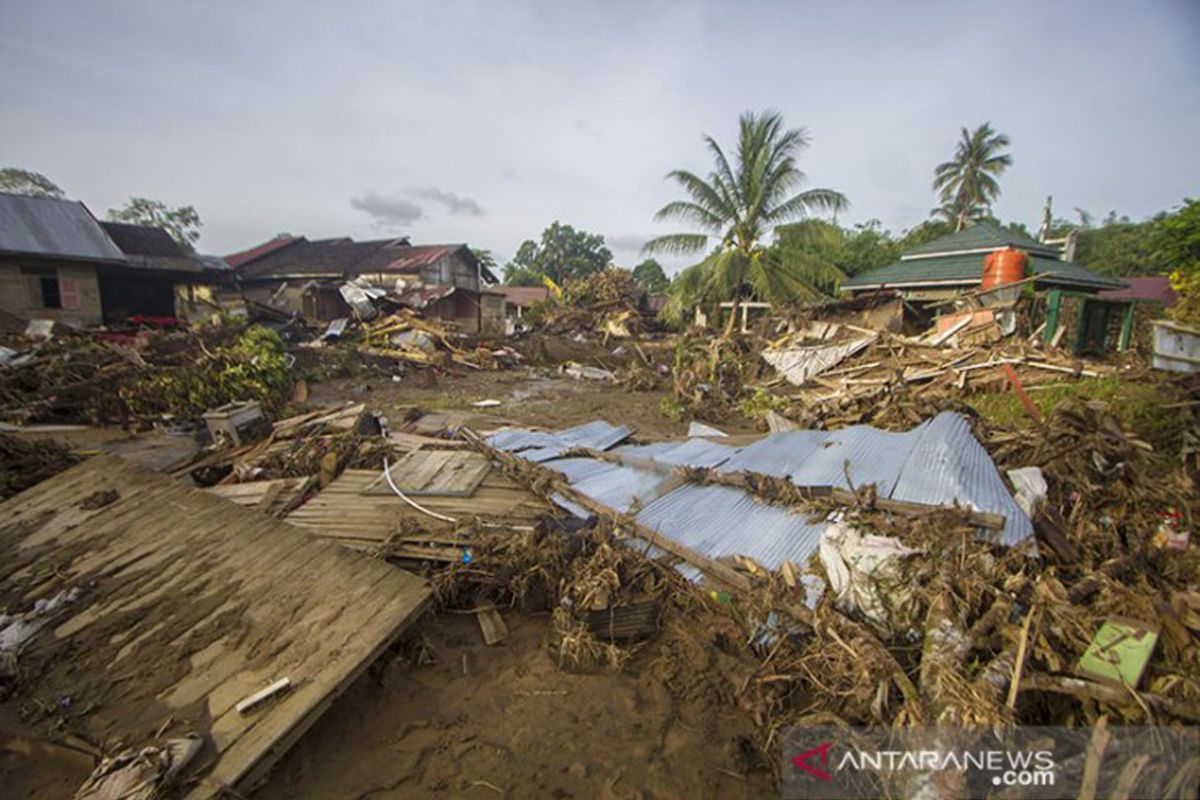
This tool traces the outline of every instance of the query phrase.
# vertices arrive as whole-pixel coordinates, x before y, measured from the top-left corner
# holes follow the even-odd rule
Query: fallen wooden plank
[[[1011,364],[1003,364],[1002,369],[1026,413],[1036,422],[1041,423],[1041,416],[1036,406],[1029,397],[1024,388],[1020,380]]]
[[[506,624],[493,604],[476,609],[475,614],[486,646],[493,646],[502,642],[508,637],[508,630]]]

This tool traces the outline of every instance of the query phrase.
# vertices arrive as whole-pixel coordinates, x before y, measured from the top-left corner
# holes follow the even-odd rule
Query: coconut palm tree
[[[1002,150],[1010,145],[1008,136],[994,132],[989,123],[984,123],[972,132],[963,127],[953,160],[942,163],[936,167],[933,185],[943,205],[933,213],[947,218],[953,223],[956,231],[962,230],[969,221],[990,214],[992,204],[1000,192],[997,177],[1003,174],[1012,163],[1012,157]]]
[[[713,137],[703,137],[714,160],[714,168],[705,179],[688,170],[674,170],[666,176],[680,185],[689,199],[670,202],[657,212],[655,219],[690,223],[694,231],[655,237],[643,248],[647,253],[708,254],[700,262],[682,271],[672,285],[672,302],[676,310],[702,300],[734,303],[724,334],[731,336],[740,301],[752,290],[765,301],[783,303],[822,296],[821,286],[844,276],[835,267],[790,251],[767,247],[766,240],[777,226],[816,211],[837,211],[849,205],[843,194],[829,189],[811,189],[793,193],[806,179],[796,165],[796,155],[810,144],[804,129],[785,129],[781,115],[771,110],[758,114],[749,111],[740,117],[738,146],[731,161]]]

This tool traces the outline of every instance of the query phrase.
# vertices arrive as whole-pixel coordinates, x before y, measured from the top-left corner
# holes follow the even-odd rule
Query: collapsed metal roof
[[[747,555],[772,570],[789,561],[802,565],[816,549],[827,520],[810,520],[805,514],[765,502],[740,489],[719,485],[679,484],[663,466],[714,467],[721,473],[751,472],[785,478],[798,486],[856,488],[874,483],[877,496],[931,505],[956,505],[1005,516],[1006,523],[998,538],[1003,545],[1014,546],[1033,535],[1032,523],[1011,496],[989,455],[974,437],[964,416],[947,411],[906,432],[890,432],[863,425],[835,431],[796,431],[771,434],[741,449],[700,439],[620,447],[613,451],[624,463],[558,455],[580,448],[607,451],[629,436],[628,429],[599,421],[556,433],[521,430],[501,431],[488,440],[493,446],[562,473],[573,488],[590,499],[622,513],[634,514],[639,523],[712,559],[735,555]],[[559,503],[573,513],[588,514],[572,502]],[[698,572],[685,569],[684,573],[696,579]]]
[[[0,251],[50,257],[103,261],[124,261],[124,256],[84,205],[80,202],[5,193],[0,193]]]

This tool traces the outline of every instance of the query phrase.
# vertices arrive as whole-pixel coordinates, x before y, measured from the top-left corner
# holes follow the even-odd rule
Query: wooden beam
[[[632,459],[614,454],[587,449],[570,450],[563,455],[574,455],[645,470],[678,475],[686,482],[716,484],[746,490],[752,485],[788,479],[749,471],[723,473],[705,469],[703,480],[689,478],[695,471],[662,464],[650,460]],[[979,511],[962,506],[946,506],[875,497],[869,505],[875,509],[907,516],[923,516],[948,510],[961,512],[970,524],[993,530],[1003,530],[1007,521],[1005,515]],[[863,505],[864,500],[852,491],[827,485],[795,486],[797,491],[811,499],[829,499],[838,504],[851,507]]]

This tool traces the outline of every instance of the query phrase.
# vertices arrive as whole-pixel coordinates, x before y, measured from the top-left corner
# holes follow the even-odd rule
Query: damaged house
[[[973,310],[984,324],[996,317],[1005,333],[1011,333],[1016,314],[1009,313],[1025,290],[1036,293],[1039,303],[1039,331],[1046,344],[1065,346],[1078,355],[1127,350],[1131,346],[1137,305],[1142,301],[1110,292],[1127,288],[1126,281],[1103,275],[1067,259],[1057,246],[985,221],[910,249],[897,262],[852,277],[841,284],[841,289],[856,298],[870,292],[897,291],[908,307],[934,312],[956,305],[961,312]],[[943,315],[940,324],[954,325],[962,316]]]
[[[370,301],[385,298],[424,313],[427,317],[454,322],[467,332],[503,332],[504,295],[487,287],[498,282],[496,276],[479,262],[466,244],[414,245],[406,238],[357,242],[349,238],[314,240],[293,236],[283,236],[225,258],[235,270],[244,295],[249,302],[327,322],[353,314],[371,315]]]
[[[161,228],[98,221],[81,202],[0,193],[0,311],[17,320],[48,319],[80,326],[121,323],[132,317],[187,318],[190,310],[179,299],[211,291],[228,273],[222,260],[188,253]]]

